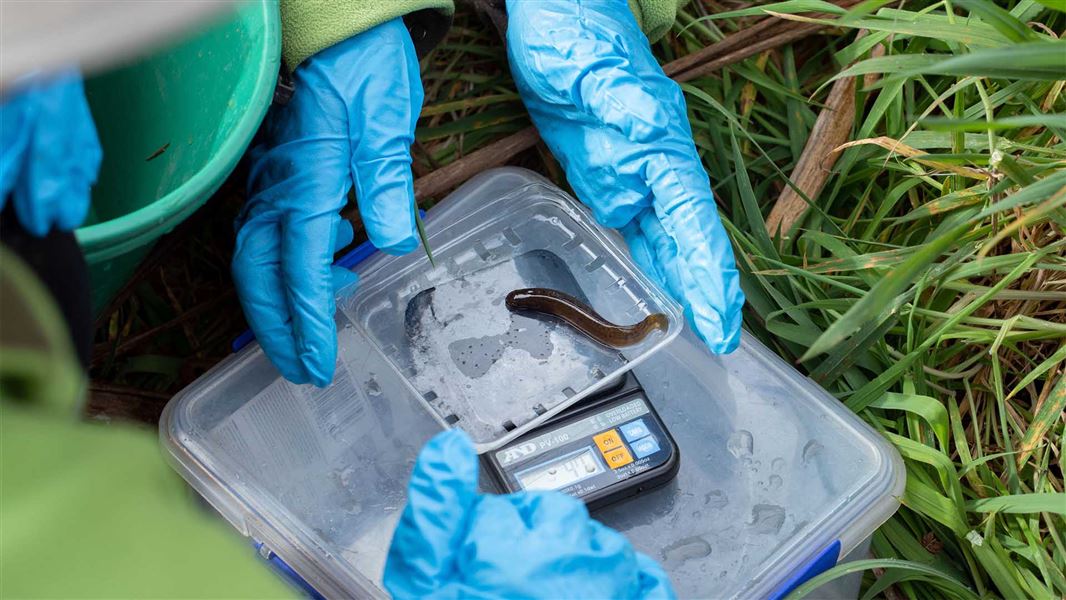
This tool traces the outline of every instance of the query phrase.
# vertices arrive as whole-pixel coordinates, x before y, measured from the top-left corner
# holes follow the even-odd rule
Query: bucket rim
[[[271,2],[262,0],[254,3],[259,8],[251,15],[261,15],[265,30],[258,47],[258,60],[253,59],[247,64],[257,66],[257,71],[253,91],[229,136],[217,147],[203,167],[179,186],[150,203],[124,215],[98,223],[78,228],[75,232],[78,241],[89,260],[112,258],[149,243],[170,229],[166,223],[201,206],[232,171],[255,135],[271,103],[281,60],[280,18]],[[120,244],[125,250],[112,250],[115,240],[125,238]],[[189,203],[190,199],[202,194],[204,197],[200,203]],[[164,231],[156,233],[162,227]]]

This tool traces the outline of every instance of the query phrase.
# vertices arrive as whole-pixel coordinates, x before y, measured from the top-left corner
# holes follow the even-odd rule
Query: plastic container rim
[[[826,396],[833,401],[824,403],[827,412],[838,419],[868,445],[879,463],[866,479],[857,482],[848,494],[840,499],[841,505],[827,515],[821,523],[822,527],[790,541],[779,558],[766,564],[759,577],[742,592],[757,597],[766,597],[791,575],[803,568],[811,557],[836,541],[840,542],[838,562],[860,545],[898,510],[906,481],[905,467],[899,452],[877,431],[844,405],[832,398],[827,391],[808,377],[801,376],[794,379],[797,385],[811,397]],[[745,333],[741,345],[751,347],[764,358],[779,358],[772,351],[752,335]],[[770,359],[769,366],[775,371],[781,371],[783,363]],[[770,574],[781,574],[776,578],[766,577]]]

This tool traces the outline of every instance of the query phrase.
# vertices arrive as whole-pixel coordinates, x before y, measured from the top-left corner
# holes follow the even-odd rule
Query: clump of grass
[[[412,150],[416,177],[431,172],[499,139],[529,126],[528,116],[515,88],[507,65],[506,50],[493,26],[481,22],[468,6],[460,6],[454,23],[445,40],[422,60],[422,75],[426,98],[416,134],[416,142]]]
[[[872,547],[879,560],[837,569],[796,592],[800,597],[824,580],[858,570],[872,571],[867,598],[888,592],[914,597],[1063,597],[1066,593],[1066,504],[1060,460],[1064,445],[1066,337],[1066,98],[1066,43],[1057,40],[1066,19],[1051,3],[962,0],[887,6],[886,2],[864,2],[849,12],[816,0],[796,0],[737,11],[724,20],[706,19],[699,3],[685,17],[690,26],[663,51],[674,55],[694,49],[759,13],[806,21],[786,13],[819,10],[836,29],[815,44],[799,43],[686,85],[694,132],[736,245],[748,301],[746,325],[782,355],[794,361],[896,445],[906,461],[908,480],[902,510],[876,533]],[[766,230],[765,219],[801,154],[832,78],[879,73],[881,80],[859,87],[850,144],[819,151],[841,153],[823,190],[812,198],[804,219],[780,235]],[[869,57],[879,44],[885,56]]]

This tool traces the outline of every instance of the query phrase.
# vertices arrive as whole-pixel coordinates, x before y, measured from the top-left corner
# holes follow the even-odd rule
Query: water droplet
[[[771,490],[780,488],[782,486],[783,482],[782,478],[778,475],[775,474],[770,476],[768,485]]]
[[[672,544],[665,546],[660,553],[664,565],[668,570],[690,560],[702,558],[710,555],[712,551],[710,544],[703,538],[698,536],[693,536],[678,540]]]
[[[784,522],[786,514],[784,508],[778,505],[764,504],[757,504],[752,509],[752,521],[748,524],[759,533],[768,534],[775,534],[780,530]]]
[[[364,383],[364,388],[369,396],[374,397],[380,396],[382,392],[380,385],[373,377]]]
[[[786,464],[785,460],[779,457],[774,459],[771,463],[771,467],[772,471],[777,472],[782,471]]]
[[[802,451],[802,459],[804,464],[807,464],[822,451],[824,447],[817,440],[810,440],[804,447]]]
[[[703,503],[713,509],[721,509],[728,505],[728,499],[721,490],[713,490],[705,494]]]
[[[355,475],[355,469],[351,466],[350,466],[338,472],[335,472],[338,482],[343,486],[347,488],[352,486],[355,482],[353,478]]]
[[[727,442],[727,449],[733,456],[739,459],[750,458],[753,453],[753,436],[748,430],[739,430],[732,435]]]

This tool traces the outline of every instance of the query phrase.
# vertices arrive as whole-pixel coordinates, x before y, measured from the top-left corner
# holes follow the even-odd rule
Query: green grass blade
[[[1010,495],[979,499],[971,501],[966,504],[967,511],[981,513],[995,512],[1000,513],[1025,514],[1042,512],[1066,515],[1066,493],[1035,493],[1031,494]]]
[[[738,141],[731,127],[730,134],[734,161],[737,166],[735,183],[740,196],[747,224],[747,230],[753,234],[755,242],[765,256],[776,258],[777,252],[766,229],[764,220],[745,168]]]
[[[1035,0],[1040,4],[1046,7],[1056,10],[1060,12],[1066,12],[1066,0]]]
[[[982,219],[997,213],[1046,200],[1066,186],[1066,170],[1058,172],[1022,189],[1016,193],[1002,200],[991,205],[976,215],[974,219]]]
[[[1039,365],[1030,370],[1015,386],[1007,396],[1007,400],[1011,398],[1031,383],[1043,375],[1053,367],[1066,360],[1066,342],[1058,350]]]
[[[892,559],[867,559],[847,562],[832,568],[806,582],[794,590],[787,596],[785,600],[798,600],[809,595],[823,585],[841,577],[873,569],[895,570],[906,571],[918,576],[926,577],[928,581],[935,582],[942,591],[954,598],[969,600],[977,600],[978,596],[967,586],[950,574],[930,565],[915,562]]]
[[[904,74],[908,75],[931,74],[958,76],[970,76],[1031,81],[1055,81],[1066,79],[1066,41],[1041,41],[1016,44],[1001,48],[979,50],[966,54],[935,61],[926,65],[917,64]]]
[[[1011,41],[1018,43],[1030,41],[1036,41],[1041,38],[1023,23],[1014,17],[1009,12],[986,0],[954,0],[956,4],[965,8],[973,15],[978,16],[981,20],[990,25]]]
[[[435,262],[425,229],[422,217],[416,203],[414,212],[416,227],[420,240],[422,246],[431,265],[431,266],[435,267]]]
[[[1024,462],[1037,446],[1054,427],[1063,421],[1066,409],[1066,374],[1059,375],[1059,380],[1048,396],[1037,411],[1029,425],[1018,449],[1021,453],[1018,462]],[[1063,508],[1066,508],[1066,501],[1063,501]]]
[[[768,11],[784,14],[793,14],[813,12],[817,12],[840,15],[847,14],[846,10],[830,2],[822,0],[785,0],[785,1],[760,5],[738,10],[721,12],[703,17],[699,20],[712,20],[731,19],[740,17],[761,16],[766,15]]]
[[[888,18],[876,17],[864,19],[842,20],[841,24],[851,27],[873,31],[883,32],[900,36],[910,36],[955,42],[973,48],[998,48],[1008,44],[1012,41],[994,27],[979,21],[966,22],[960,19],[954,23],[945,20],[932,19],[929,15],[922,15],[911,12],[912,19],[899,19],[899,14],[906,11],[893,11],[897,14]],[[830,20],[822,20],[829,25],[835,22]]]
[[[870,404],[871,407],[886,409],[902,410],[918,415],[928,423],[936,436],[942,450],[949,449],[949,429],[947,409],[941,402],[932,397],[916,394],[886,393],[882,398]]]
[[[1058,113],[1056,114],[1021,115],[1006,117],[989,121],[974,121],[962,119],[931,118],[925,119],[922,123],[931,130],[940,131],[961,131],[965,132],[998,131],[1035,126],[1066,129],[1066,113]]]
[[[1013,567],[1013,563],[995,539],[985,535],[980,544],[973,544],[971,549],[976,559],[999,589],[1003,598],[1028,598],[1034,596],[1023,589],[1018,569]]]

